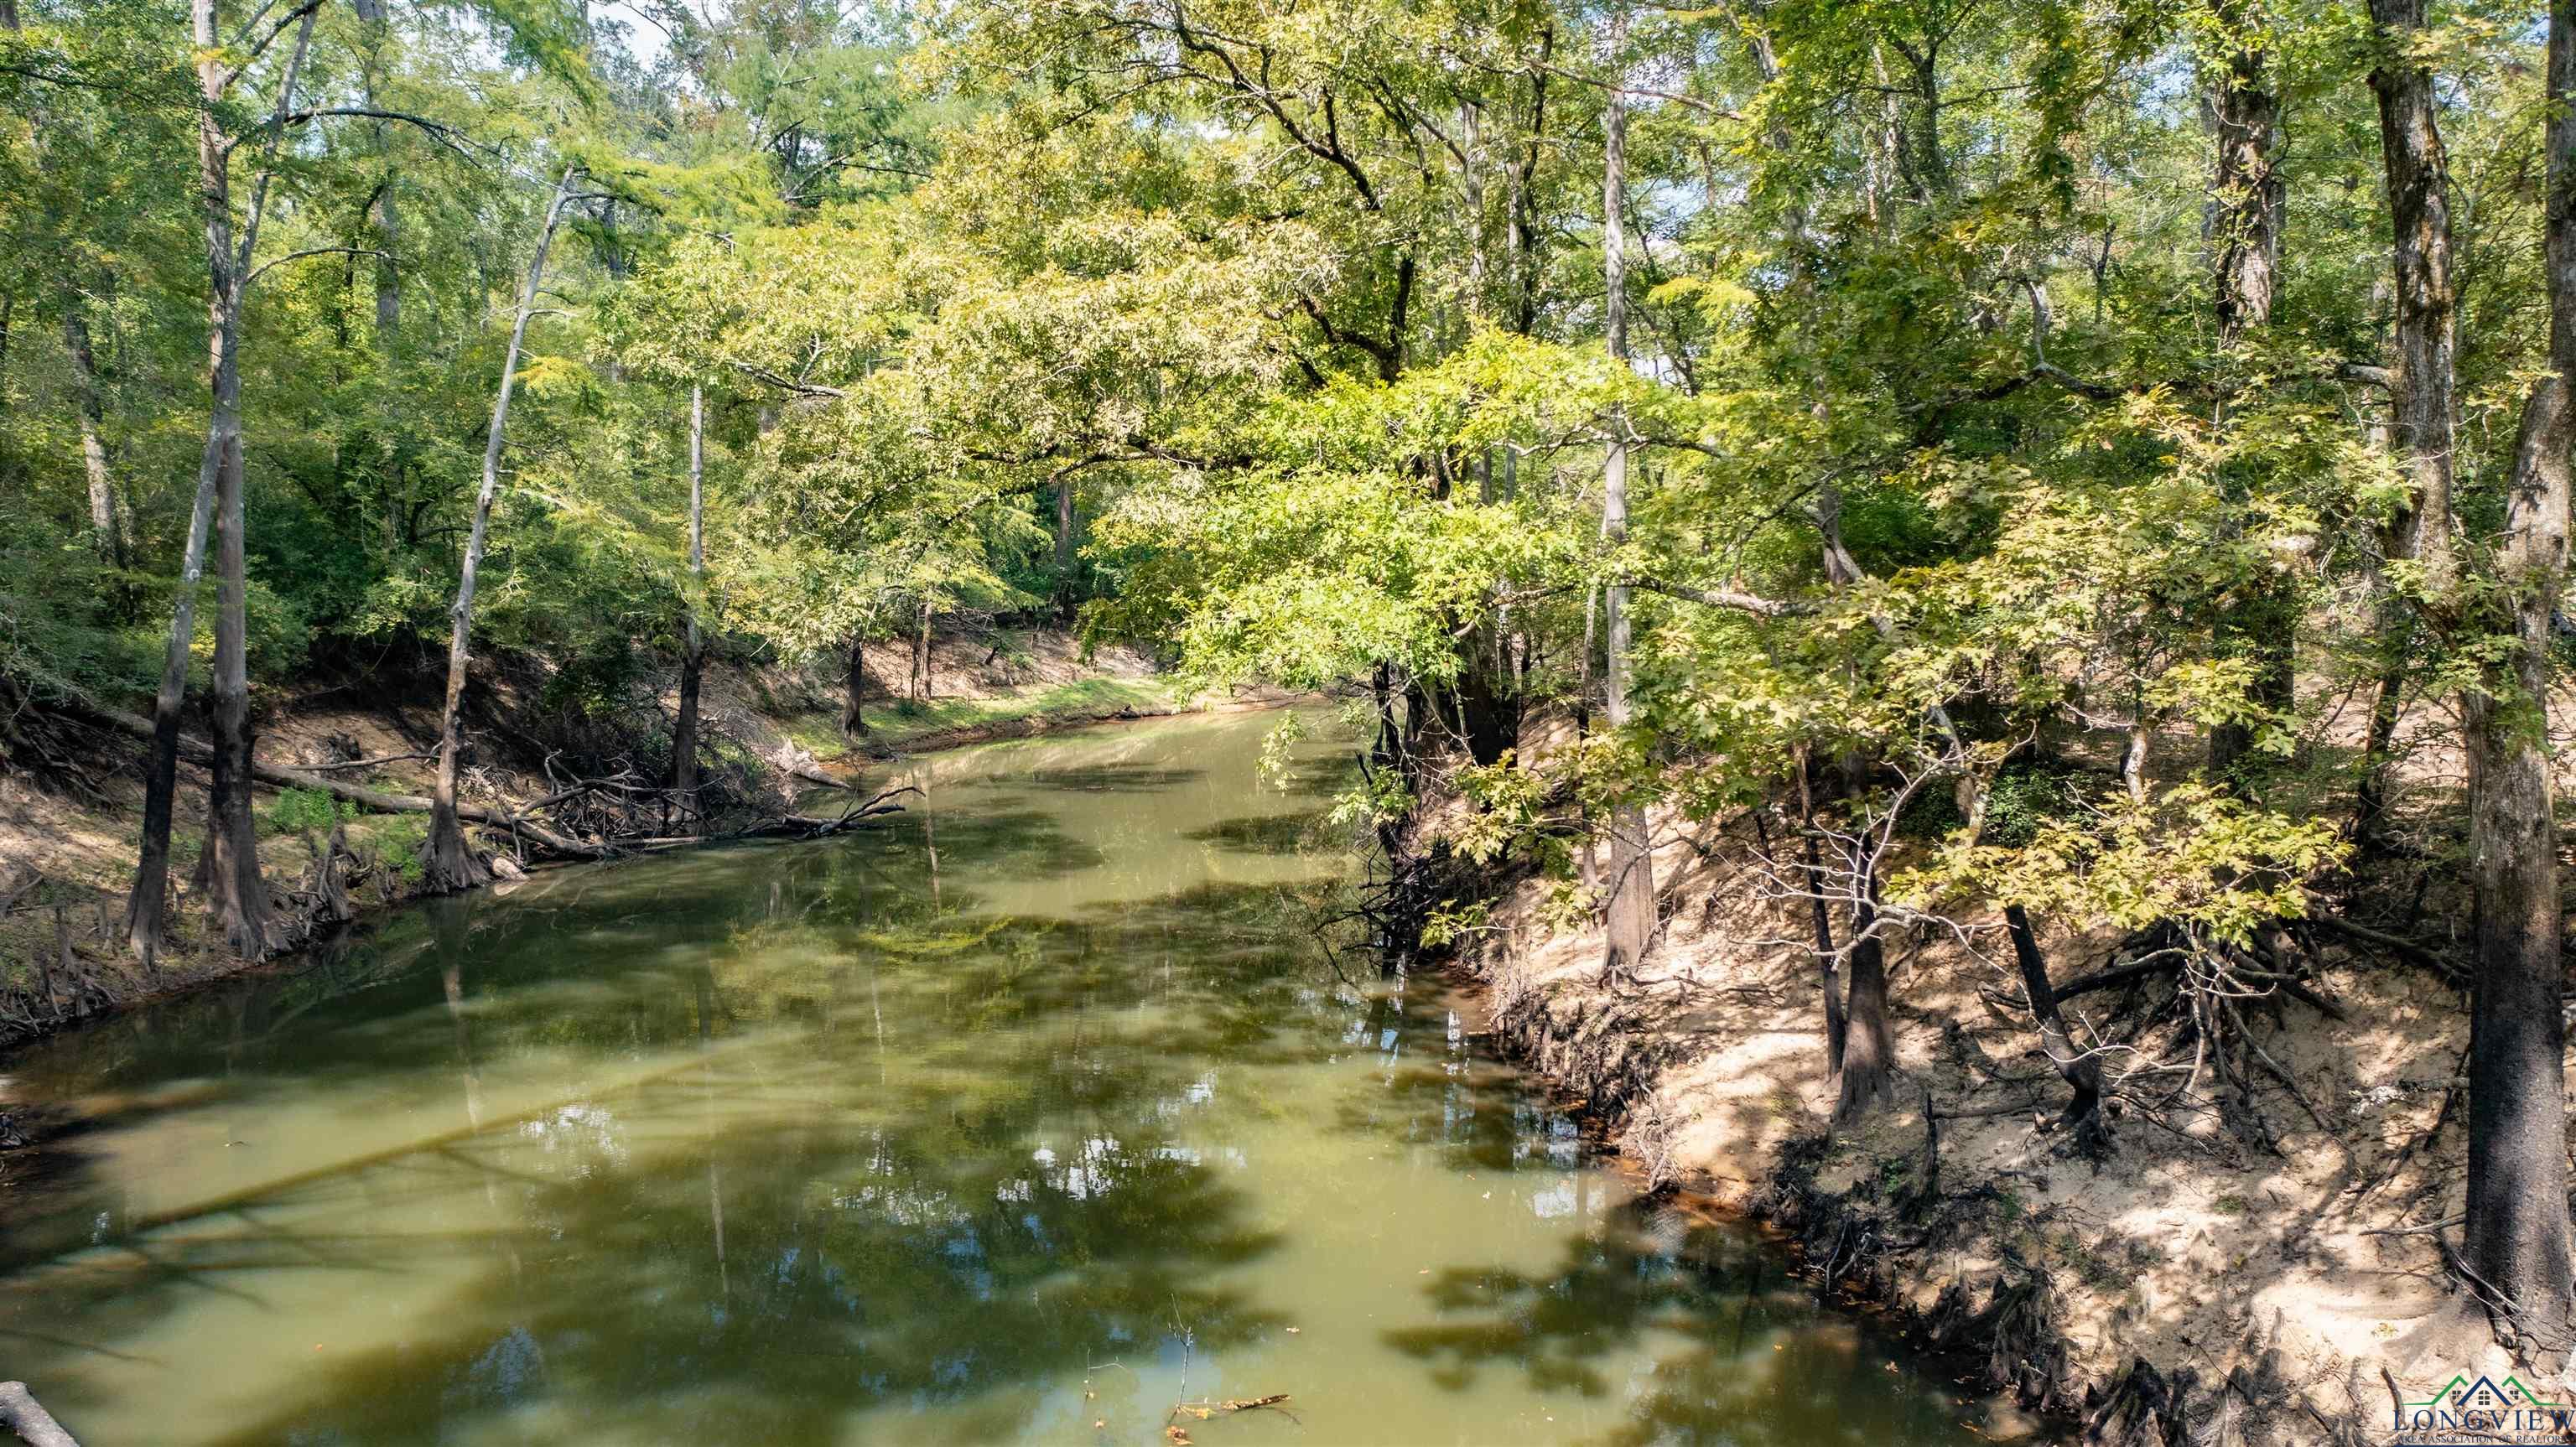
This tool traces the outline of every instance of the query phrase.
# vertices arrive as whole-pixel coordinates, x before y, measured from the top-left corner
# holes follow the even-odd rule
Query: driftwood
[[[78,1441],[37,1402],[23,1381],[0,1382],[0,1425],[15,1433],[29,1447],[79,1447]]]
[[[866,821],[886,814],[903,812],[903,806],[885,802],[899,795],[920,793],[918,787],[908,785],[885,790],[851,807],[835,818],[789,813],[771,821],[724,837],[733,839],[768,838],[818,839],[860,827]]]
[[[1256,1410],[1276,1411],[1296,1421],[1295,1414],[1284,1405],[1290,1398],[1287,1393],[1276,1393],[1255,1398],[1214,1400],[1186,1400],[1175,1404],[1167,1415],[1163,1435],[1168,1447],[1194,1447],[1193,1439],[1180,1421],[1185,1417],[1204,1422],[1218,1416]]]
[[[423,796],[391,793],[335,780],[314,772],[254,760],[252,771],[257,780],[274,785],[319,791],[385,813],[427,813],[433,801]],[[456,808],[460,818],[520,834],[557,853],[577,858],[596,859],[614,857],[615,848],[563,836],[512,812],[460,801]],[[153,724],[140,716],[92,702],[85,707],[102,720],[129,734],[149,740]],[[179,739],[179,753],[198,763],[212,762],[212,747],[184,733]]]
[[[319,773],[362,769],[397,762],[435,759],[436,754],[414,752],[393,754],[310,765],[306,766],[309,771]]]
[[[2358,943],[2381,948],[2429,969],[2456,984],[2466,987],[2474,982],[2468,972],[2420,942],[2364,926],[2336,914],[2322,912],[2308,917],[2313,924]]]

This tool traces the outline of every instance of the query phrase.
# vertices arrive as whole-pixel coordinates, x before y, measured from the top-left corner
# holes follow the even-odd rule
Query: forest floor
[[[1929,1347],[1967,1354],[1991,1386],[2053,1416],[2090,1419],[2103,1443],[2163,1443],[2180,1424],[2154,1400],[2166,1391],[2195,1431],[2236,1430],[2192,1442],[2347,1443],[2389,1441],[2393,1403],[2429,1400],[2453,1373],[2509,1368],[2450,1285],[2432,1227],[2454,1221],[2464,1202],[2466,996],[2426,958],[2350,950],[2321,931],[2310,983],[2341,1016],[2283,997],[2244,1002],[2252,1037],[2297,1089],[2259,1080],[2253,1131],[2213,1110],[2142,1108],[2181,1083],[2192,1058],[2112,1109],[2113,1151],[2094,1162],[2053,1127],[2068,1093],[2039,1044],[1999,918],[1967,918],[1967,935],[1904,932],[1888,946],[1899,1103],[1837,1131],[1823,1045],[1822,998],[1803,905],[1765,886],[1764,843],[1743,815],[1707,824],[1656,817],[1655,875],[1666,926],[1638,979],[1605,983],[1603,936],[1549,924],[1545,880],[1512,878],[1460,952],[1503,1044],[1593,1109],[1637,1174],[1788,1232],[1825,1288],[1891,1310]],[[2436,942],[2469,916],[2456,864],[2385,858],[2355,863],[2345,917],[2390,933]],[[2040,923],[2059,987],[2110,957],[2113,938],[2050,932]],[[2067,1001],[2078,1033],[2153,1009],[2158,988]],[[1431,813],[1425,845],[1448,816]]]
[[[172,864],[183,886],[173,906],[173,942],[148,973],[123,950],[118,930],[140,825],[142,744],[118,733],[81,731],[77,772],[0,757],[0,1042],[228,977],[246,967],[209,934],[185,887],[204,843],[204,769],[183,760]],[[1088,657],[1063,629],[947,632],[933,638],[928,699],[910,698],[911,646],[897,641],[868,649],[867,737],[853,747],[841,737],[842,680],[817,672],[710,662],[701,688],[708,747],[719,760],[757,761],[770,797],[750,806],[782,811],[800,785],[780,764],[858,783],[874,760],[1085,723],[1231,705],[1242,700],[1189,698],[1136,652],[1109,646]],[[365,767],[335,769],[332,778],[397,793],[428,794],[434,777],[439,700],[434,682],[414,688],[324,683],[263,699],[258,757],[302,769],[360,760]],[[309,878],[335,823],[365,864],[348,881],[361,913],[417,896],[425,814],[368,812],[315,791],[262,787],[255,794],[264,874],[278,888]],[[520,658],[478,668],[468,707],[468,801],[524,803],[553,792],[545,769],[547,672]],[[669,680],[655,703],[668,718],[677,705]],[[291,953],[263,967],[292,969]]]

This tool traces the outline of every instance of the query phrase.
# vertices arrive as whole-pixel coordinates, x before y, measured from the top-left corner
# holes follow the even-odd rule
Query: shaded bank
[[[459,807],[483,845],[519,867],[671,848],[693,831],[721,834],[769,824],[798,809],[797,792],[881,775],[890,759],[984,740],[1126,718],[1280,702],[1275,696],[1201,700],[1173,688],[1142,657],[1115,647],[1087,657],[1061,630],[986,631],[935,638],[926,701],[872,692],[865,705],[876,721],[865,750],[842,745],[830,691],[797,671],[710,661],[702,682],[703,796],[730,811],[721,819],[646,810],[634,820],[652,840],[642,849],[604,834],[599,812],[566,795],[563,759],[586,747],[637,767],[631,751],[664,737],[670,690],[637,699],[625,737],[590,744],[558,715],[551,671],[505,656],[477,676],[468,700],[476,789]],[[201,819],[182,811],[169,946],[146,969],[126,951],[116,922],[130,878],[139,794],[131,778],[139,719],[102,707],[16,721],[21,735],[37,724],[68,766],[0,774],[0,1041],[23,1040],[224,979],[246,968],[205,925],[190,876],[204,839]],[[430,891],[420,860],[441,699],[430,690],[319,684],[266,708],[257,745],[254,807],[263,867],[282,916],[312,920],[326,940],[348,914],[362,918]],[[292,952],[255,968],[300,968]],[[181,790],[185,807],[202,801],[194,788]]]

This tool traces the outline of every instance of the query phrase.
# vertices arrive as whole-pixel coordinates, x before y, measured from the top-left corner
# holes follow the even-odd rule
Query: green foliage
[[[428,818],[421,814],[370,815],[364,824],[365,842],[371,848],[378,867],[390,870],[406,887],[417,888],[426,880],[422,852],[428,838]]]
[[[1597,7],[978,0],[916,8],[658,7],[648,47],[607,10],[497,0],[321,19],[304,79],[316,107],[281,148],[243,337],[251,666],[263,685],[438,656],[510,313],[550,178],[576,162],[587,178],[528,337],[473,644],[542,660],[545,709],[604,727],[658,690],[692,629],[734,654],[840,667],[851,645],[954,617],[1015,626],[1079,607],[1086,638],[1144,643],[1195,684],[1366,685],[1381,764],[1337,812],[1344,823],[1395,822],[1479,708],[1586,717],[1584,742],[1459,771],[1454,846],[1478,863],[1523,847],[1579,918],[1568,841],[1616,807],[1661,803],[1698,817],[1805,797],[1779,817],[1894,830],[1912,866],[1893,883],[1925,907],[1998,891],[2087,922],[2170,916],[2232,938],[2339,857],[2326,824],[2353,692],[2393,669],[2415,696],[2498,695],[2518,588],[2491,567],[2520,400],[2547,366],[2536,149],[2546,106],[2528,17],[2452,5],[2423,43],[2444,77],[2459,242],[2462,580],[2439,600],[2391,531],[2413,499],[2349,363],[2385,364],[2387,231],[2361,9],[1813,1],[1634,13],[1616,55]],[[0,308],[0,673],[25,693],[138,699],[153,683],[206,429],[205,282],[193,86],[176,12],[117,0],[58,0],[0,39]],[[2220,345],[2210,287],[2212,148],[2196,99],[2213,75],[2258,50],[2282,109],[2286,226],[2272,323]],[[1603,99],[1628,93],[1626,357],[1604,335]],[[1105,686],[911,710],[905,732],[1123,701]],[[1626,723],[1607,725],[1603,596],[1626,588]],[[2144,803],[2101,784],[2134,736],[2156,743]],[[1602,481],[1615,443],[1629,466],[1624,537],[1605,531]],[[703,566],[689,550],[692,399],[701,411]],[[107,461],[112,529],[92,528],[85,435]],[[2193,778],[2218,730],[2251,740],[2224,780]],[[2457,626],[2397,626],[2439,602]],[[235,149],[237,205],[261,160]]]
[[[270,834],[325,834],[339,824],[363,817],[364,811],[356,806],[344,803],[325,791],[294,788],[281,789],[266,813],[264,822]]]
[[[2260,809],[2199,783],[2168,789],[2141,803],[2114,793],[2072,816],[2039,822],[2027,843],[2015,849],[1961,839],[1890,881],[1892,898],[1936,908],[1945,893],[1963,890],[2058,913],[2085,926],[2102,925],[2127,933],[2169,921],[2239,945],[2265,922],[2306,914],[2305,881],[2342,860],[2350,848],[2332,820],[2302,819]]]

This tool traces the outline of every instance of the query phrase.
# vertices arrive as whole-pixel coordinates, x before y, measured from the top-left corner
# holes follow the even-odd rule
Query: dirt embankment
[[[122,948],[119,927],[139,829],[142,745],[113,729],[66,717],[18,725],[42,728],[41,747],[0,751],[0,1044],[199,985],[245,968],[209,935],[188,883],[204,840],[204,770],[184,760],[174,840],[173,946],[146,972]],[[934,637],[927,685],[916,698],[911,647],[900,642],[870,647],[863,704],[866,738],[845,739],[846,680],[820,672],[711,663],[701,689],[711,780],[743,819],[779,809],[824,778],[858,782],[872,759],[1112,718],[1228,706],[1237,700],[1193,698],[1172,686],[1142,654],[1110,647],[1088,657],[1062,630],[977,630]],[[263,701],[257,756],[388,794],[427,794],[435,772],[438,692],[373,682],[302,687]],[[371,811],[315,791],[262,786],[255,797],[264,873],[281,897],[309,884],[336,825],[356,858],[341,869],[351,902],[364,912],[416,896],[425,816]],[[560,699],[549,700],[551,671],[525,658],[479,662],[468,704],[465,799],[517,812],[560,791]],[[676,708],[675,679],[633,698],[621,727],[636,739],[666,738]],[[484,846],[541,861],[501,832],[482,830]]]
[[[2240,1002],[2253,1042],[2282,1074],[2227,1110],[2173,1098],[2193,1063],[2187,1049],[2168,1074],[2134,1074],[2109,1114],[2113,1150],[2094,1161],[2055,1127],[2068,1092],[2038,1041],[1999,918],[1968,918],[1966,934],[1906,933],[1889,944],[1899,1103],[1848,1129],[1831,1129],[1821,989],[1803,903],[1783,899],[1751,820],[1654,819],[1661,941],[1636,980],[1605,983],[1603,936],[1549,925],[1545,880],[1509,878],[1458,961],[1487,991],[1501,1043],[1596,1110],[1641,1175],[1772,1223],[1793,1237],[1822,1287],[1889,1307],[1928,1342],[1980,1363],[1990,1386],[2081,1429],[2088,1444],[2389,1442],[2395,1404],[2431,1399],[2454,1374],[2510,1369],[2446,1277],[2436,1223],[2454,1227],[2464,1199],[2466,1000],[2437,959],[2315,932],[2309,987],[2333,1013],[2285,995]],[[2466,918],[2464,890],[2431,864],[2376,863],[2352,907],[2387,931],[2432,939],[2426,919]],[[2151,1028],[2173,991],[2154,977],[2066,1002],[2070,1025],[2087,1041],[2124,1040],[2138,1065],[2174,1043]],[[2111,956],[2112,938],[2046,936],[2060,986]],[[2543,1399],[2566,1398],[2525,1372]],[[2193,1094],[2221,1094],[2207,1072]]]

